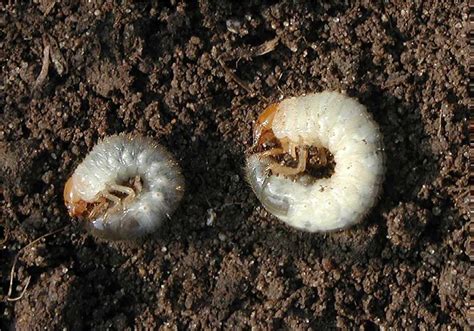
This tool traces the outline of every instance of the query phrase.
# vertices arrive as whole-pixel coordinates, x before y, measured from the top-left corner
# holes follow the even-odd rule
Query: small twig
[[[247,83],[242,80],[233,72],[228,68],[224,61],[220,57],[218,60],[219,63],[222,67],[227,75],[231,78],[243,89],[249,94],[253,96],[254,94],[253,90],[251,89]]]
[[[56,2],[55,0],[51,1],[48,4],[48,1],[44,1],[44,0],[40,2],[40,8],[43,12],[43,14],[45,17],[49,15],[49,14],[55,6]]]
[[[253,53],[249,56],[254,57],[261,56],[266,54],[269,53],[275,49],[279,42],[279,38],[278,36],[274,38],[263,43],[262,44],[251,49],[251,53]]]
[[[251,96],[255,96],[255,92],[251,88],[248,83],[239,78],[226,64],[225,61],[235,60],[236,57],[238,62],[242,58],[249,60],[254,57],[262,56],[274,50],[280,41],[278,36],[261,44],[255,47],[245,50],[246,54],[241,50],[237,53],[241,53],[237,56],[231,56],[223,54],[219,57],[218,61],[224,70],[226,74]],[[262,98],[267,101],[265,97]]]
[[[50,61],[50,47],[51,46],[47,45],[44,47],[43,54],[42,67],[40,73],[37,78],[34,84],[33,89],[34,90],[36,90],[43,85],[47,77],[49,69]]]
[[[21,254],[28,248],[32,246],[40,241],[45,238],[61,232],[66,229],[70,225],[67,225],[61,228],[45,234],[32,241],[25,246],[20,249],[15,256],[12,266],[10,274],[10,279],[9,288],[7,296],[7,301],[16,301],[22,298],[25,293],[31,279],[31,276],[28,276],[25,286],[21,294],[17,297],[12,298],[13,285],[13,281],[15,274],[15,270],[17,262]]]
[[[9,296],[7,297],[7,301],[11,302],[20,300],[24,295],[25,294],[30,282],[31,278],[31,276],[28,276],[26,282],[26,283],[20,295],[16,297],[12,298]]]
[[[439,123],[438,132],[438,136],[441,136],[442,126],[443,113],[443,109],[442,106],[439,112]]]
[[[68,69],[67,63],[62,54],[61,53],[60,48],[58,43],[54,38],[49,35],[46,35],[47,42],[50,47],[50,59],[54,67],[59,75],[62,76],[67,73]]]

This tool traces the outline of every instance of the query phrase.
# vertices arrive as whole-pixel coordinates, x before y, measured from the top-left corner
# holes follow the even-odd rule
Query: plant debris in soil
[[[461,329],[466,327],[465,310],[469,262],[466,252],[468,213],[467,72],[467,3],[459,1],[322,1],[312,2],[208,1],[132,2],[92,1],[43,1],[10,1],[0,6],[0,300],[0,329],[271,329]],[[246,151],[252,144],[252,123],[266,106],[287,97],[326,90],[343,91],[366,106],[383,131],[387,167],[384,191],[378,204],[362,223],[343,232],[309,234],[292,229],[265,212],[247,184],[242,173]],[[108,242],[92,237],[69,218],[61,196],[66,180],[98,140],[107,135],[124,132],[149,136],[160,142],[180,161],[188,188],[180,208],[156,235],[137,242]],[[9,293],[12,265],[21,249],[40,237],[63,228],[20,251]]]

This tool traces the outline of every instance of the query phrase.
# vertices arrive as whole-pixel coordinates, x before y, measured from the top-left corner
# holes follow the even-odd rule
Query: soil
[[[469,260],[466,251],[468,214],[467,55],[468,4],[460,1],[336,1],[312,3],[261,1],[163,1],[158,5],[146,1],[121,5],[104,0],[86,2],[40,0],[2,4],[0,20],[1,87],[0,92],[0,328],[4,330],[73,329],[315,329],[461,329],[466,327],[465,313]],[[285,97],[325,90],[343,91],[365,104],[381,127],[387,154],[384,191],[377,206],[362,223],[345,231],[326,234],[307,234],[287,227],[264,210],[245,181],[242,170],[246,151],[252,144],[252,123],[266,106]],[[162,143],[180,161],[186,181],[186,194],[179,209],[155,236],[136,242],[109,242],[94,238],[68,217],[62,196],[65,181],[100,137],[123,132],[149,136]],[[16,253],[20,252],[9,298],[19,297],[30,279],[22,298],[7,302],[11,269]],[[20,250],[34,239],[66,226],[63,230]]]

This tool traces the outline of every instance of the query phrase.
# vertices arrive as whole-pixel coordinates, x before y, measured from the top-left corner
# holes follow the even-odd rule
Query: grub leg
[[[273,148],[268,150],[267,150],[263,152],[260,154],[262,157],[277,156],[285,153],[285,150],[282,148]]]
[[[96,205],[94,207],[89,214],[90,219],[91,218],[94,218],[107,208],[107,202],[104,198],[100,198],[101,201]]]
[[[134,190],[131,188],[126,186],[115,184],[110,184],[112,185],[108,185],[109,189],[113,191],[119,192],[128,195],[124,198],[123,203],[125,204],[131,201],[135,198],[136,194]]]
[[[292,157],[292,158],[296,159],[297,157],[296,153],[296,149],[297,145],[295,143],[291,142],[289,142],[287,148],[288,152]]]
[[[107,191],[101,193],[101,196],[109,200],[115,204],[106,212],[110,213],[115,211],[120,208],[122,200],[118,197],[112,194]]]
[[[287,176],[295,175],[305,171],[307,162],[308,152],[305,148],[299,148],[298,151],[298,164],[296,168],[285,166],[275,162],[276,163],[271,163],[268,168],[270,170],[275,174],[279,174]]]

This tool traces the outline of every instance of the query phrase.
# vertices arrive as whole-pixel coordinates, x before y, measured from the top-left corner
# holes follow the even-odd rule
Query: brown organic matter
[[[0,330],[66,329],[288,329],[464,329],[469,260],[465,253],[468,215],[467,66],[467,3],[459,1],[261,1],[183,1],[156,2],[68,1],[5,1],[0,10],[0,243]],[[287,227],[263,210],[242,174],[245,151],[252,146],[252,123],[265,107],[286,97],[325,90],[344,91],[366,106],[383,132],[387,167],[383,193],[377,206],[362,223],[346,231],[325,234],[308,234]],[[180,161],[188,189],[179,209],[153,238],[131,243],[110,243],[91,236],[69,218],[61,196],[66,180],[100,137],[121,132],[150,136],[161,143]],[[20,300],[6,302],[11,269],[16,253],[34,239],[73,223],[63,231],[47,237],[24,250],[16,263],[12,297],[19,296],[30,281]]]

